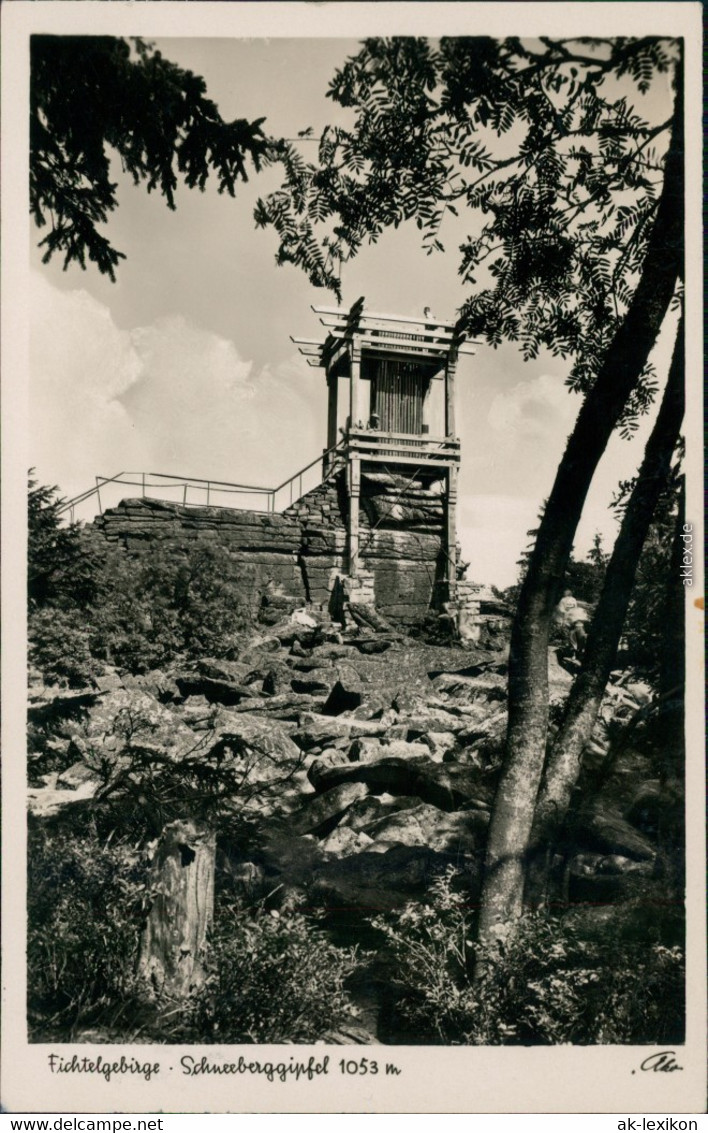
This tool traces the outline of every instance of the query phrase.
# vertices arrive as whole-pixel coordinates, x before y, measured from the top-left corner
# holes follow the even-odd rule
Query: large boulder
[[[253,698],[255,689],[251,686],[242,684],[223,678],[216,678],[197,673],[188,673],[177,676],[175,682],[181,695],[186,698],[193,696],[204,696],[209,703],[221,704],[227,706],[238,704],[243,698]]]
[[[29,726],[53,732],[62,721],[79,719],[108,694],[94,689],[70,690],[42,686],[31,689],[27,712]]]
[[[468,703],[483,697],[486,701],[506,699],[506,678],[500,674],[494,672],[471,675],[464,671],[453,673],[442,673],[436,676],[432,680],[433,687],[437,693]]]
[[[348,716],[330,716],[308,712],[301,715],[300,726],[292,736],[296,743],[305,751],[333,746],[348,745],[349,741],[358,737],[381,736],[388,730],[381,721],[355,719]]]
[[[311,694],[330,693],[336,681],[336,672],[332,669],[311,668],[307,673],[298,672],[291,677],[290,684],[292,691],[298,694]],[[325,708],[329,701],[325,700]]]
[[[235,742],[245,745],[257,746],[275,758],[283,760],[299,760],[301,756],[300,748],[294,743],[290,733],[292,728],[278,721],[265,720],[258,716],[222,707],[215,715],[212,731],[214,740]]]
[[[328,768],[320,778],[319,789],[327,789],[344,783],[363,782],[372,793],[415,796],[445,811],[453,811],[470,804],[484,809],[488,801],[479,795],[484,788],[478,774],[472,769],[455,764],[439,764],[428,756],[410,757],[392,756],[366,762]]]
[[[344,713],[349,712],[359,707],[362,702],[361,682],[357,679],[353,681],[344,681],[338,678],[331,688],[330,692],[322,710],[323,714],[329,716],[338,716]]]
[[[422,735],[421,739],[428,748],[432,758],[437,761],[445,761],[447,756],[449,761],[453,758],[457,748],[457,739],[455,733],[451,731],[442,731],[430,730]]]
[[[606,855],[598,853],[584,852],[575,855],[570,861],[568,871],[568,900],[573,904],[587,903],[595,907],[616,904],[641,897],[651,880],[654,865],[649,861],[638,861],[619,854]]]
[[[662,784],[657,778],[646,782],[639,787],[631,801],[625,815],[626,820],[651,839],[662,833],[664,838],[670,833],[680,841],[685,821],[683,792],[679,784],[675,783]]]
[[[90,783],[94,785],[94,791],[88,793],[92,795],[102,782],[101,776],[83,760],[79,760],[54,777],[55,786],[57,790],[75,791],[83,788]],[[82,796],[86,798],[86,791],[82,791]]]
[[[307,776],[308,780],[315,789],[319,788],[322,777],[327,770],[332,767],[346,765],[349,763],[349,759],[345,751],[341,749],[330,748],[313,758],[307,772]]]
[[[362,831],[355,831],[351,826],[339,825],[320,842],[322,850],[329,855],[339,858],[350,856],[371,848],[374,840]]]
[[[297,722],[300,718],[304,709],[316,712],[321,710],[324,702],[323,697],[305,693],[296,693],[290,690],[268,697],[259,697],[242,699],[238,704],[229,706],[229,710],[235,714],[245,713],[251,715],[291,722]]]
[[[382,737],[361,737],[353,740],[348,752],[350,761],[365,762],[391,756],[398,756],[402,758],[422,757],[430,755],[430,748],[425,743],[409,743],[406,739],[396,738],[389,738],[390,732]]]
[[[656,855],[656,849],[652,842],[622,817],[620,813],[603,801],[598,801],[581,811],[576,818],[573,832],[576,841],[587,849],[606,854],[623,856],[634,861],[652,861]]]
[[[243,662],[234,660],[228,660],[216,658],[200,658],[196,665],[196,670],[203,676],[218,680],[223,680],[238,684],[241,683],[246,685],[250,683],[249,674],[249,666]]]
[[[405,720],[407,728],[407,738],[413,740],[423,737],[432,731],[441,732],[451,732],[455,733],[465,727],[466,717],[461,716],[459,712],[454,712],[431,704],[411,714],[407,714]]]
[[[74,738],[75,743],[86,752],[100,750],[105,758],[125,755],[128,750],[134,753],[138,751],[144,755],[159,754],[178,761],[198,744],[198,738],[174,707],[161,704],[155,697],[144,691],[133,689],[118,689],[101,696],[91,708],[82,728],[78,729]]]
[[[493,746],[501,747],[505,739],[507,726],[507,709],[504,707],[497,710],[491,709],[480,719],[470,723],[459,730],[456,735],[456,744],[460,750],[478,748],[482,745],[486,747]]]
[[[357,650],[360,653],[367,656],[383,654],[392,646],[393,642],[390,638],[376,637],[352,639],[352,644]]]
[[[331,788],[309,798],[302,807],[291,815],[289,821],[294,834],[316,833],[335,824],[350,805],[367,795],[367,788],[362,783],[347,782]]]
[[[477,809],[451,813],[442,812],[436,807],[429,804],[421,803],[415,806],[396,810],[378,817],[363,827],[362,832],[373,840],[372,849],[382,850],[392,845],[420,846],[447,853],[471,854],[483,847],[489,820],[489,810]]]
[[[381,819],[407,809],[413,808],[420,805],[420,799],[408,796],[394,796],[384,792],[378,795],[368,794],[360,800],[351,805],[342,818],[341,825],[362,832]]]
[[[69,790],[50,785],[39,787],[30,787],[27,792],[27,803],[29,812],[33,817],[45,819],[54,817],[68,807],[87,804],[94,798],[101,785],[100,781],[94,777],[90,777],[73,789]]]

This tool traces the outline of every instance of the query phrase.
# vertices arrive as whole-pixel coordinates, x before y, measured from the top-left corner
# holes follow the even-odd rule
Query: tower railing
[[[105,509],[107,492],[116,487],[136,487],[140,498],[190,507],[239,508],[270,514],[281,513],[304,495],[332,477],[341,466],[343,459],[355,455],[364,461],[409,464],[413,462],[421,466],[440,467],[458,463],[460,459],[460,442],[456,438],[390,432],[358,426],[348,428],[340,441],[323,452],[275,487],[154,472],[122,471],[110,477],[96,476],[94,486],[63,503],[56,514],[68,514],[73,523],[77,509],[95,497],[100,515]]]
[[[105,510],[106,490],[118,486],[138,487],[140,498],[190,507],[239,508],[270,514],[281,512],[332,475],[337,466],[336,452],[344,447],[342,441],[315,458],[277,486],[271,487],[153,472],[122,471],[110,477],[96,476],[94,486],[61,504],[57,511],[58,515],[69,513],[70,522],[74,521],[77,509],[95,497],[99,515]]]
[[[360,427],[349,427],[345,439],[347,452],[365,461],[400,463],[439,466],[446,466],[460,461],[460,442],[457,438],[432,436],[428,434],[398,433]]]

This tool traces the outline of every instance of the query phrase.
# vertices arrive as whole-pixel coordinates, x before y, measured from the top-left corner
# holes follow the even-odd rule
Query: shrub
[[[95,838],[53,833],[50,838],[43,830],[32,830],[28,848],[28,1013],[33,1041],[72,1033],[79,1024],[109,1018],[124,1010],[136,988],[134,975],[137,952],[145,868],[139,854],[125,845],[102,846]]]
[[[94,599],[96,594],[96,576],[101,561],[84,542],[82,530],[78,524],[63,525],[59,512],[63,503],[56,487],[39,486],[33,478],[30,470],[28,501],[28,593],[30,608],[36,609],[48,605],[73,607],[86,605]]]
[[[96,599],[85,615],[92,656],[136,673],[146,672],[182,657],[230,657],[236,650],[238,635],[247,623],[248,616],[238,585],[237,564],[223,548],[196,547],[181,555],[155,547],[149,552],[132,559],[123,551],[111,548],[106,553],[98,576]]]
[[[524,917],[513,941],[482,954],[474,945],[471,918],[464,895],[454,892],[452,871],[433,885],[427,904],[410,905],[398,913],[376,919],[373,924],[384,933],[395,967],[395,981],[400,991],[399,1012],[415,1029],[421,1042],[460,1044],[655,1043],[682,1041],[684,980],[683,953],[679,947],[627,938],[609,920],[603,937],[582,938],[573,915],[555,919],[533,914]],[[472,966],[477,955],[486,973],[477,984],[472,981]]]
[[[110,546],[92,526],[63,525],[59,513],[62,502],[56,488],[39,487],[30,479],[28,563],[30,606],[30,659],[42,673],[46,682],[81,686],[107,663],[141,674],[180,658],[233,657],[237,652],[239,635],[254,614],[244,603],[240,564],[223,547],[197,544],[182,552],[157,545],[137,557],[128,555],[122,548]]]
[[[90,636],[85,617],[80,611],[45,607],[30,613],[28,627],[28,656],[30,664],[39,670],[46,684],[77,688],[85,686],[102,667],[91,654]]]
[[[95,655],[133,672],[144,672],[180,657],[230,657],[236,652],[238,635],[247,624],[248,616],[238,584],[238,564],[223,548],[198,546],[180,555],[156,547],[134,559],[121,552],[114,552],[106,559],[99,599],[91,613],[91,646]]]
[[[229,1043],[257,1043],[314,1042],[351,1019],[355,1012],[344,986],[358,964],[355,952],[338,948],[329,942],[307,917],[299,913],[247,909],[237,904],[219,911],[207,961],[208,979],[193,1001],[194,1041]]]
[[[233,654],[239,633],[245,628],[251,614],[244,602],[237,560],[222,547],[207,545],[191,549],[178,570],[174,593],[174,606],[177,614],[182,646],[190,657],[210,656],[227,657]]]

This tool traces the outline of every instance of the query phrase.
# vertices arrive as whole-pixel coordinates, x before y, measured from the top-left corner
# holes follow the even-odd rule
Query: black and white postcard
[[[3,1110],[148,1113],[702,1113],[705,1103],[705,989],[700,193],[700,6],[696,3],[16,3],[3,6]]]

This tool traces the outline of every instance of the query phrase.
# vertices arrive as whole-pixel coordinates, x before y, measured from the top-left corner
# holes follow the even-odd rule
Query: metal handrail
[[[207,493],[207,506],[224,507],[228,505],[210,503],[210,493],[214,491],[230,494],[262,495],[266,497],[265,513],[275,513],[276,495],[290,486],[290,498],[286,506],[292,505],[302,494],[303,476],[315,466],[326,462],[327,457],[343,446],[343,442],[339,442],[326,450],[274,488],[226,481],[152,472],[123,471],[111,477],[97,476],[95,486],[66,501],[57,509],[57,516],[70,510],[73,519],[74,508],[94,496],[98,498],[99,511],[102,515],[100,490],[111,484],[121,484],[140,487],[143,499],[148,488],[184,488],[183,502],[184,506],[204,506],[187,503],[187,490],[192,486]],[[331,475],[332,467],[322,477],[323,482]],[[298,493],[294,495],[294,486],[298,483]],[[161,483],[152,483],[154,479]]]
[[[96,495],[99,500],[99,511],[100,509],[100,491],[101,483],[121,482],[120,478],[127,474],[122,472],[110,478],[96,477],[96,483],[94,487],[85,491],[77,496],[67,501],[63,501],[62,506],[58,508],[56,514],[60,515],[69,510],[72,512],[72,523],[74,509],[77,505]]]
[[[148,488],[183,488],[183,506],[202,506],[187,502],[187,493],[190,486],[207,493],[206,507],[225,508],[230,505],[211,503],[210,496],[212,491],[229,494],[261,495],[266,498],[265,514],[275,513],[277,495],[290,487],[289,499],[285,507],[292,506],[303,494],[303,476],[316,466],[321,464],[323,471],[320,483],[326,483],[337,469],[337,462],[328,460],[334,453],[359,450],[363,456],[368,442],[373,451],[379,451],[384,447],[390,447],[419,461],[423,451],[432,455],[436,452],[454,454],[459,448],[459,440],[455,438],[430,437],[426,434],[396,434],[356,427],[347,429],[342,438],[281,483],[274,487],[258,486],[226,481],[154,472],[123,471],[111,477],[96,476],[95,486],[62,503],[57,512],[58,516],[70,510],[73,517],[75,507],[94,496],[98,498],[99,512],[103,512],[100,491],[110,484],[122,484],[139,487],[144,498]]]
[[[202,484],[213,487],[221,486],[226,491],[232,490],[237,491],[248,491],[270,493],[275,489],[264,486],[245,485],[234,482],[223,481],[210,478],[209,479],[152,472],[123,472],[121,476],[139,476],[143,478],[150,476],[162,479],[175,480],[175,484],[164,486],[180,486],[185,482],[197,484]],[[158,485],[151,485],[146,482],[146,486],[160,486]]]
[[[322,461],[329,455],[337,449],[342,447],[343,442],[338,442],[326,450],[320,455],[316,457],[292,476],[285,480],[285,481],[272,490],[274,494],[299,477],[311,468]]]

